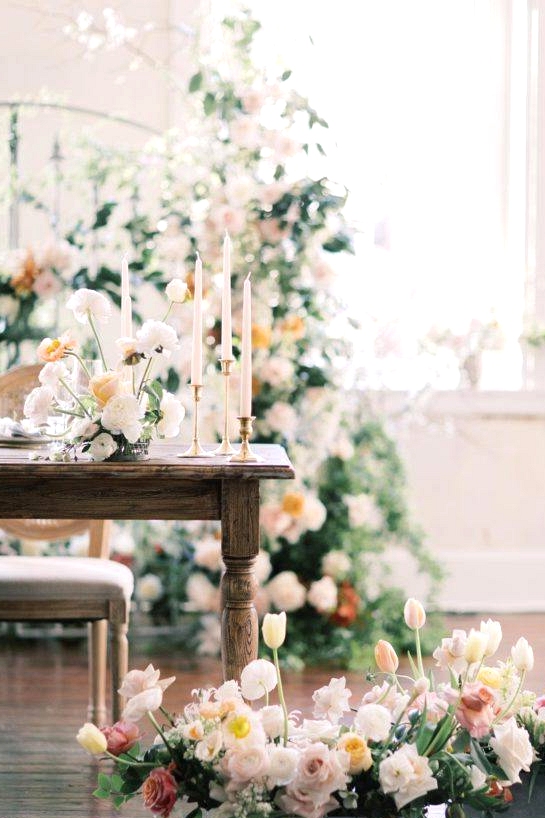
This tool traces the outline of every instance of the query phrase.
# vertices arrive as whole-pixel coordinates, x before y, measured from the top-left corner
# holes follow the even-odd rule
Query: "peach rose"
[[[286,492],[282,500],[282,511],[296,518],[301,517],[303,513],[305,504],[305,498],[303,494],[299,492]]]
[[[138,726],[133,723],[125,721],[118,721],[112,726],[107,726],[100,729],[106,738],[107,742],[107,751],[113,755],[118,756],[122,753],[126,753],[136,743],[140,736],[140,732]]]
[[[281,327],[282,330],[285,334],[290,335],[293,340],[299,340],[303,338],[305,334],[305,324],[303,319],[297,315],[293,315],[288,317],[282,322]]]
[[[167,769],[161,768],[155,768],[150,774],[143,784],[142,792],[144,804],[151,812],[164,818],[168,818],[177,800],[177,783],[173,776]]]
[[[102,407],[113,397],[119,393],[121,386],[120,372],[109,371],[103,374],[93,376],[89,382],[89,387],[90,391],[97,400],[100,407]]]
[[[67,353],[76,347],[76,341],[71,337],[68,331],[54,339],[47,337],[42,340],[37,349],[37,355],[39,359],[48,362],[52,362],[57,361],[64,357]]]
[[[252,324],[252,346],[256,349],[269,349],[271,342],[271,334],[272,336],[271,327],[257,324]]]
[[[473,738],[481,738],[489,732],[495,715],[495,695],[491,689],[479,682],[475,682],[465,685],[456,716],[459,722],[469,733]]]

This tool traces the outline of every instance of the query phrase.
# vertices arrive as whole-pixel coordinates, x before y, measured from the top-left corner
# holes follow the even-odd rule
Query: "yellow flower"
[[[286,613],[282,612],[278,614],[266,613],[262,625],[262,632],[265,643],[270,649],[278,649],[284,643],[286,634]]]
[[[478,672],[477,679],[485,685],[493,689],[499,689],[501,685],[501,673],[495,668],[484,666]]]
[[[70,333],[67,331],[57,338],[52,339],[47,337],[42,340],[37,349],[37,355],[39,359],[48,362],[58,361],[66,355],[68,351],[72,350],[76,345],[75,340],[71,338]]]
[[[305,324],[303,319],[299,315],[294,315],[286,318],[282,323],[281,328],[284,333],[291,336],[295,340],[299,340],[305,336]]]
[[[248,735],[251,729],[251,725],[249,719],[243,715],[238,715],[231,719],[228,724],[228,730],[238,739],[243,739]]]
[[[121,390],[121,380],[119,372],[108,371],[106,373],[94,376],[89,380],[89,387],[91,392],[97,400],[100,407],[102,407],[115,395]]]
[[[349,773],[354,774],[367,770],[372,766],[373,762],[371,752],[364,738],[357,733],[347,732],[338,740],[337,748],[348,753],[350,757],[350,762]]]
[[[257,324],[252,324],[252,345],[254,349],[267,349],[270,347],[272,335],[271,327]]]
[[[91,723],[85,723],[80,729],[76,737],[81,746],[89,753],[95,755],[99,755],[105,752],[107,747],[107,740],[103,732]]]
[[[282,510],[293,517],[298,518],[302,516],[304,510],[305,500],[304,495],[299,492],[287,492],[284,496],[282,502]]]

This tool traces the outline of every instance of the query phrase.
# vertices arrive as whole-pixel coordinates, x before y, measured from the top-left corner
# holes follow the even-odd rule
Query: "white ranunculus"
[[[119,394],[113,396],[106,404],[102,412],[101,425],[114,434],[122,434],[130,443],[134,443],[138,441],[142,433],[142,425],[140,421],[144,414],[144,410],[134,395],[130,394]]]
[[[268,773],[269,766],[269,757],[264,746],[257,744],[229,750],[223,760],[222,765],[225,769],[230,780],[239,784],[245,784],[253,781],[258,780]]]
[[[25,399],[24,410],[25,417],[29,418],[34,424],[39,425],[47,423],[48,418],[52,411],[54,399],[54,391],[49,385],[34,388]]]
[[[534,657],[533,650],[525,638],[520,637],[515,645],[511,649],[511,656],[514,664],[519,672],[527,671],[531,671],[534,665]]]
[[[365,493],[357,495],[347,495],[342,498],[348,508],[349,519],[350,525],[355,527],[366,526],[370,528],[377,529],[383,528],[384,520],[381,512],[370,495]]]
[[[211,571],[219,571],[222,565],[221,552],[221,541],[212,536],[194,542],[194,561],[196,565],[206,568]]]
[[[258,659],[249,663],[243,670],[240,678],[242,695],[246,700],[253,701],[259,699],[272,691],[277,686],[277,672],[274,664],[268,660]]]
[[[347,554],[340,550],[331,550],[322,559],[322,570],[324,574],[331,577],[336,580],[339,580],[345,577],[351,569],[351,561]]]
[[[106,433],[101,433],[92,440],[87,451],[94,461],[103,461],[112,455],[117,449],[117,444],[110,434]]]
[[[214,586],[203,573],[195,572],[189,578],[186,587],[186,592],[188,600],[188,609],[193,610],[207,612],[217,612],[219,608],[219,604],[220,598],[219,589]]]
[[[398,809],[402,809],[405,805],[429,792],[438,788],[438,781],[434,778],[427,758],[419,755],[416,746],[412,744],[403,744],[401,748],[386,758],[380,763],[379,772],[379,781],[384,792],[392,795]]]
[[[487,634],[488,638],[488,642],[485,653],[486,658],[496,654],[502,639],[502,630],[500,622],[489,619],[486,621],[481,621],[480,626],[480,631]]]
[[[269,384],[275,388],[284,386],[290,382],[294,375],[294,365],[291,360],[278,356],[274,356],[267,359],[261,366],[259,372],[259,379]]]
[[[299,609],[305,604],[306,596],[306,591],[303,585],[299,581],[295,573],[291,571],[283,571],[276,575],[268,584],[267,589],[271,602],[278,610],[290,612]]]
[[[16,317],[19,310],[19,301],[11,296],[7,295],[0,296],[0,313],[10,324]]]
[[[160,598],[164,590],[162,581],[158,576],[152,573],[148,573],[140,577],[137,582],[135,590],[137,598],[145,602],[153,602]]]
[[[374,741],[382,741],[386,739],[391,729],[391,713],[387,708],[379,704],[364,704],[358,710],[354,719],[354,723],[359,730],[361,730],[365,737]]]
[[[186,298],[188,290],[187,284],[181,278],[174,278],[166,285],[165,293],[169,300],[175,303],[182,303]]]
[[[177,398],[169,392],[164,392],[160,404],[160,409],[162,416],[156,427],[159,435],[163,437],[170,438],[176,437],[180,430],[180,426],[185,415],[185,409]]]
[[[280,433],[287,440],[293,439],[297,425],[298,419],[296,411],[291,405],[282,401],[278,401],[264,413],[264,422],[271,431]]]
[[[326,614],[330,613],[336,609],[338,600],[338,590],[335,581],[329,576],[324,576],[320,580],[312,582],[307,594],[307,602],[316,609],[319,613]]]
[[[151,357],[157,355],[163,355],[168,358],[172,352],[178,345],[178,339],[176,333],[173,328],[163,322],[150,319],[145,322],[136,334],[136,351],[141,354]]]
[[[274,739],[282,735],[284,728],[284,717],[282,708],[278,705],[269,705],[261,708],[259,712],[261,716],[262,725],[268,737]]]
[[[277,745],[268,745],[269,763],[267,782],[269,788],[288,785],[296,777],[299,759],[299,751],[294,748]]]
[[[63,387],[60,383],[61,379],[66,380],[69,375],[67,367],[62,361],[58,361],[45,363],[41,370],[40,370],[38,378],[41,384],[49,386],[57,395]]]
[[[257,582],[260,584],[264,583],[270,575],[272,568],[270,557],[266,551],[260,549],[254,564],[254,572]]]
[[[103,294],[94,290],[83,288],[73,293],[67,301],[66,307],[72,310],[76,319],[81,323],[87,323],[89,312],[93,318],[101,323],[107,323],[111,313],[111,304],[107,297]]]
[[[494,727],[494,737],[490,739],[490,745],[498,757],[498,763],[506,775],[505,784],[510,785],[520,782],[520,774],[521,770],[528,772],[534,759],[534,753],[527,730],[518,726],[515,717],[512,717],[505,722]]]
[[[88,438],[94,435],[98,431],[99,425],[87,416],[82,418],[73,420],[69,430],[71,438]]]
[[[340,678],[332,678],[327,686],[324,686],[314,691],[312,698],[314,705],[313,716],[318,719],[325,718],[337,725],[343,714],[350,711],[349,700],[352,694],[350,689],[346,688],[346,677]]]

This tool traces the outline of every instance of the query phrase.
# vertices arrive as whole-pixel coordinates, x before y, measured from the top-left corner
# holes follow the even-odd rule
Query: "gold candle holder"
[[[193,391],[193,438],[192,443],[186,451],[178,455],[180,457],[212,457],[214,452],[208,452],[203,449],[200,444],[199,435],[198,405],[201,399],[202,385],[190,384]]]
[[[226,359],[222,358],[220,361],[222,374],[224,378],[224,424],[221,445],[214,451],[214,455],[223,456],[235,454],[235,450],[232,446],[229,439],[229,388],[231,368],[234,359]]]
[[[254,453],[249,444],[249,439],[252,433],[254,417],[238,417],[240,425],[240,430],[241,444],[239,452],[235,454],[230,458],[230,462],[244,463],[257,462],[263,461],[264,458]]]

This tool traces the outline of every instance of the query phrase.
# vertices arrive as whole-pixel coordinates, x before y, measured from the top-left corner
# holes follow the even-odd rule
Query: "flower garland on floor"
[[[265,615],[262,631],[265,644],[272,652],[273,661],[261,659],[250,662],[241,673],[240,685],[231,679],[215,689],[198,690],[179,716],[163,708],[163,694],[175,678],[163,679],[153,667],[128,672],[119,691],[127,698],[121,722],[101,729],[86,723],[76,739],[90,753],[115,760],[115,774],[100,773],[96,797],[112,800],[117,807],[139,794],[152,814],[168,818],[178,800],[183,802],[186,817],[249,818],[256,816],[318,818],[331,814],[360,816],[422,818],[428,805],[445,804],[447,818],[463,818],[465,805],[487,815],[505,810],[516,795],[521,772],[530,771],[545,730],[543,701],[524,689],[525,674],[533,667],[533,651],[524,638],[519,639],[506,662],[488,665],[502,641],[501,623],[489,620],[468,634],[457,629],[435,649],[434,658],[447,677],[439,683],[423,672],[420,638],[427,614],[418,600],[408,599],[404,607],[404,620],[417,642],[412,677],[398,675],[399,658],[390,643],[382,639],[374,646],[380,681],[353,707],[345,678],[335,678],[312,694],[314,719],[301,718],[300,712],[289,712],[283,690],[278,654],[286,635],[286,613]],[[158,734],[150,749],[140,749],[140,721],[147,717]],[[279,703],[271,703],[270,696],[276,690]]]

